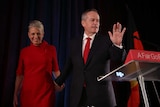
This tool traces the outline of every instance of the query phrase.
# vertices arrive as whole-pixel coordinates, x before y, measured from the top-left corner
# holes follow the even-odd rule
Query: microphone
[[[158,52],[159,50],[160,52],[160,46],[154,43],[150,42],[146,40],[143,40],[137,37],[138,36],[134,36],[132,37],[143,42],[147,44],[156,48]]]
[[[136,36],[133,36],[133,38],[140,40],[141,39]]]

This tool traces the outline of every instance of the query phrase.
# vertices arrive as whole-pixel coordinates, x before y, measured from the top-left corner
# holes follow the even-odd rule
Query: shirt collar
[[[94,40],[96,33],[90,36],[87,36],[84,32],[83,39],[84,40],[89,37],[92,39],[90,40]]]

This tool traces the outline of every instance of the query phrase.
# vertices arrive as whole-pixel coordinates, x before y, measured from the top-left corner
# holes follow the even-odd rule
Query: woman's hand
[[[58,92],[63,90],[65,86],[65,84],[63,84],[60,86],[54,81],[55,86],[55,90]]]

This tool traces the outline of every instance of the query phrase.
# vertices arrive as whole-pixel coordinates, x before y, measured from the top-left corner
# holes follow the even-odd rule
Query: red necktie
[[[88,55],[90,48],[90,42],[91,38],[87,37],[89,38],[86,38],[87,40],[84,50],[84,54],[83,55],[84,59],[84,63],[86,63],[88,56]]]

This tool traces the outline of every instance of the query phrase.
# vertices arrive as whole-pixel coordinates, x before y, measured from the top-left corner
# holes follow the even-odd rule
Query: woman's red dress
[[[52,71],[56,71],[60,69],[59,68],[57,58],[56,49],[54,46],[50,45],[45,41],[43,41],[43,43],[39,46],[35,46],[31,44],[31,45],[21,50],[18,66],[17,71],[16,70],[17,75],[24,75],[24,77],[20,93],[20,107],[54,107],[55,103],[55,90],[53,80]]]

